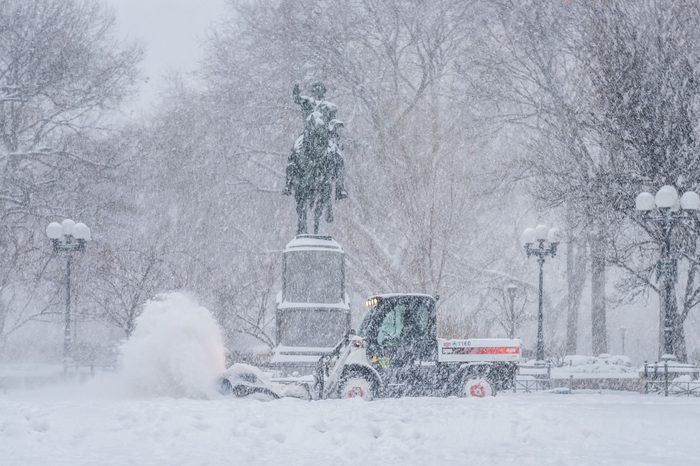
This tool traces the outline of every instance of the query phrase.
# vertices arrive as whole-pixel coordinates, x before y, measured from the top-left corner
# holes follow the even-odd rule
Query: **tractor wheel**
[[[478,397],[482,398],[488,396],[496,394],[490,383],[484,378],[478,378],[470,377],[463,380],[461,388],[460,395],[464,397]]]
[[[345,379],[341,385],[340,390],[340,394],[341,398],[360,398],[369,401],[373,399],[373,386],[372,382],[361,376],[357,376],[353,375]]]

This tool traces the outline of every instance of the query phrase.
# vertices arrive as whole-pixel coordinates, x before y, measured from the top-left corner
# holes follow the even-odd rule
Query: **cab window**
[[[428,303],[424,301],[416,303],[414,311],[412,312],[415,322],[417,329],[418,334],[424,337],[428,336],[430,313],[430,309]]]
[[[387,313],[382,322],[378,333],[377,340],[378,344],[382,346],[397,346],[403,329],[403,316],[406,306],[404,305],[397,305],[392,310]]]

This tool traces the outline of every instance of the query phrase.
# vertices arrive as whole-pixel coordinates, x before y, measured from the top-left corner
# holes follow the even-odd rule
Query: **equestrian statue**
[[[297,234],[307,233],[307,212],[313,211],[313,232],[318,235],[321,216],[325,213],[326,222],[333,222],[332,201],[347,198],[347,193],[344,187],[344,162],[338,132],[344,123],[336,118],[337,108],[335,104],[324,100],[326,89],[322,83],[316,81],[311,88],[311,96],[301,95],[299,85],[295,85],[293,89],[294,102],[300,106],[304,123],[303,131],[296,140],[289,156],[286,171],[285,195],[294,195],[298,219]]]

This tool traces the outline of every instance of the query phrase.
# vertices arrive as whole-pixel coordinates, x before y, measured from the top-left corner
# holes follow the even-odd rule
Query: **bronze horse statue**
[[[332,103],[324,100],[325,88],[322,83],[315,83],[312,87],[312,96],[301,96],[298,84],[294,86],[293,94],[295,102],[301,106],[304,122],[304,131],[296,140],[289,156],[286,171],[285,195],[294,195],[298,219],[297,234],[307,233],[307,212],[312,209],[314,216],[314,234],[318,234],[321,217],[325,210],[325,218],[328,223],[333,222],[332,201],[333,190],[335,189],[335,200],[345,199],[347,195],[343,185],[344,173],[344,162],[339,140],[338,130],[343,126],[343,122],[335,118],[337,107]]]

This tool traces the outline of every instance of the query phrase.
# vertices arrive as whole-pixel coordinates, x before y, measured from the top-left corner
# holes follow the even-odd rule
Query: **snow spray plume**
[[[146,303],[143,312],[136,321],[136,326],[132,335],[121,347],[121,372],[130,388],[141,396],[206,397],[213,393],[215,380],[225,369],[224,349],[220,328],[208,310],[197,303],[192,297],[180,292],[174,292],[161,295]]]

